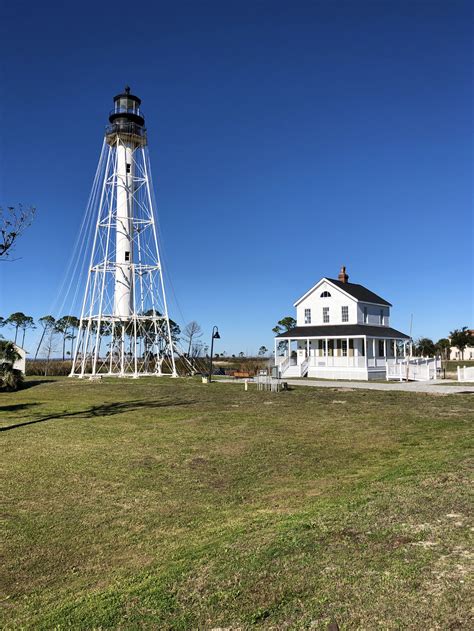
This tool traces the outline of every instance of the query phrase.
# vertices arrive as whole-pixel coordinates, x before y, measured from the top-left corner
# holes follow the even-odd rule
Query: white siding
[[[467,346],[464,350],[464,354],[461,358],[461,353],[457,347],[450,347],[450,360],[474,360],[474,346]]]
[[[14,362],[13,367],[14,369],[18,369],[19,370],[24,374],[25,374],[26,366],[26,351],[22,348],[18,346],[14,345],[15,349],[20,356],[20,358]]]
[[[324,281],[308,296],[298,304],[296,309],[297,315],[297,326],[305,326],[305,309],[311,309],[311,326],[327,324],[343,324],[342,317],[342,306],[348,306],[349,318],[345,324],[356,324],[358,320],[357,301],[329,283]],[[329,307],[329,323],[323,323],[323,307]],[[327,298],[319,297],[324,291],[328,291],[332,295]]]
[[[375,305],[368,303],[364,303],[360,302],[357,306],[357,323],[362,324],[376,325],[380,325],[380,317],[381,309],[383,312],[383,326],[389,326],[390,308],[387,306],[383,307]],[[365,323],[364,316],[364,310],[366,307],[368,320]]]

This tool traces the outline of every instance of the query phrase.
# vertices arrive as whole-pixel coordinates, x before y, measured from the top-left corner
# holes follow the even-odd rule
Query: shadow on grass
[[[8,405],[4,406],[0,406],[0,413],[3,412],[11,412],[20,411],[28,408],[32,406],[38,405],[38,403],[34,402],[32,403],[24,403]]]
[[[119,402],[92,406],[87,409],[74,412],[65,412],[48,416],[33,420],[15,424],[4,427],[0,427],[0,431],[6,431],[17,428],[57,419],[69,418],[92,419],[98,417],[106,417],[142,409],[150,409],[191,405],[195,401],[150,401],[136,400],[138,401]],[[16,406],[8,406],[7,407],[13,408]],[[19,404],[20,409],[23,404]],[[27,405],[36,405],[34,404],[24,404]]]
[[[24,390],[37,386],[44,384],[53,383],[56,381],[53,379],[43,379],[39,380],[25,380],[21,387],[21,390]]]

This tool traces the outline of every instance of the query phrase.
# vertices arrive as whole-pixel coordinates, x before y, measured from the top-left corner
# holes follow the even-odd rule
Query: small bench
[[[253,373],[244,371],[234,371],[232,375],[235,378],[251,378],[255,375]]]

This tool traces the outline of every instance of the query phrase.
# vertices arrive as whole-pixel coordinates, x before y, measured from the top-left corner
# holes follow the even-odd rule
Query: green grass
[[[106,380],[95,382],[58,379],[33,382],[23,392],[0,395],[2,434],[4,518],[2,629],[123,629],[300,628],[325,629],[332,619],[343,629],[472,629],[469,616],[470,508],[468,451],[474,404],[472,396],[302,388],[275,394],[223,384],[202,385],[199,380]]]
[[[443,362],[445,365],[447,370],[456,372],[458,366],[462,367],[465,366],[472,366],[474,365],[474,361],[472,360],[451,360]]]

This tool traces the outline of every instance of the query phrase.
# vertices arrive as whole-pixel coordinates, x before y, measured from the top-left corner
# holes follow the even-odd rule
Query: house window
[[[323,323],[328,323],[330,322],[329,313],[329,307],[323,307]]]
[[[130,253],[131,252],[127,251],[125,253],[125,262],[129,262],[130,260]]]
[[[345,357],[347,356],[347,342],[346,340],[342,340],[341,343],[342,352],[342,356]]]
[[[131,164],[127,163],[126,166],[126,172],[128,175],[131,171]]]
[[[305,324],[311,324],[311,309],[305,309],[304,314],[304,320]]]
[[[320,296],[322,298],[326,298],[331,297],[331,294],[327,291],[323,291]]]
[[[348,322],[349,320],[349,315],[348,306],[342,306],[341,309],[342,318],[342,322]]]
[[[366,307],[364,307],[364,323],[367,323],[368,321],[368,308]]]
[[[384,349],[384,340],[379,340],[378,343],[379,356],[383,358],[385,354]]]
[[[384,321],[383,322],[384,317],[384,313],[383,309],[380,309],[380,325],[383,325]]]

